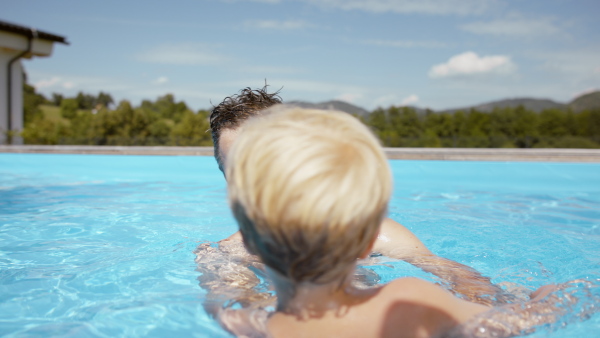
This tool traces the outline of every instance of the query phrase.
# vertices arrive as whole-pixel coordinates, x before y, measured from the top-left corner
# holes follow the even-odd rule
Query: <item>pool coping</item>
[[[389,159],[412,160],[441,160],[464,161],[533,161],[556,162],[600,162],[600,149],[551,149],[547,148],[539,149],[504,148],[383,148]],[[174,156],[213,156],[213,147],[150,146],[87,146],[75,145],[71,146],[63,145],[0,145],[0,153],[27,153],[50,154],[96,154],[119,155],[151,155]]]

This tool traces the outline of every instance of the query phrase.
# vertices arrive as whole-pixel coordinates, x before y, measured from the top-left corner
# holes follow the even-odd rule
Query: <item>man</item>
[[[489,279],[468,266],[435,255],[408,229],[394,220],[387,218],[381,224],[380,232],[374,244],[373,252],[393,258],[403,260],[439,277],[442,281],[450,286],[452,292],[459,294],[471,301],[487,305],[504,302],[503,290],[492,284]],[[261,89],[244,88],[239,94],[227,97],[219,104],[213,108],[210,118],[210,125],[214,146],[214,155],[220,169],[223,173],[229,151],[234,142],[243,123],[250,118],[264,113],[265,109],[282,102],[278,92],[268,94],[266,86]],[[219,247],[226,251],[236,252],[239,259],[239,247],[242,241],[240,233],[236,232],[228,238],[219,242]]]

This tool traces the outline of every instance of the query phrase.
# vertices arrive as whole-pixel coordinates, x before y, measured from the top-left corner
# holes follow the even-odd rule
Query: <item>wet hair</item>
[[[365,125],[347,113],[275,106],[259,117],[245,123],[226,161],[226,170],[230,206],[237,221],[245,244],[250,252],[259,256],[262,262],[295,284],[306,282],[320,284],[340,281],[347,277],[355,266],[356,259],[366,252],[376,236],[387,209],[392,183],[391,174],[386,157],[377,139]]]
[[[259,114],[261,110],[265,109],[274,105],[283,103],[279,95],[279,91],[272,93],[267,93],[267,84],[263,88],[254,90],[249,87],[241,90],[239,94],[226,97],[223,101],[213,108],[210,117],[210,128],[212,136],[214,148],[214,155],[220,169],[224,171],[225,165],[219,155],[219,142],[222,131],[228,129],[236,129],[244,122],[248,119]]]

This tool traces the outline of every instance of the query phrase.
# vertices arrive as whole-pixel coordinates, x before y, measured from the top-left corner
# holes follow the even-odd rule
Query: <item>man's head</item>
[[[222,102],[213,108],[210,118],[210,125],[214,147],[214,155],[221,171],[224,171],[225,158],[230,147],[237,134],[237,129],[249,118],[258,114],[262,110],[282,102],[277,92],[271,94],[267,93],[267,85],[261,89],[254,90],[247,88],[241,90],[239,94],[225,98]]]
[[[270,113],[247,122],[242,128],[226,164],[230,205],[249,251],[260,256],[265,264],[293,282],[329,283],[345,277],[354,266],[356,259],[368,251],[377,234],[386,212],[392,184],[390,170],[383,151],[374,135],[358,120],[343,112],[300,109],[275,106]]]

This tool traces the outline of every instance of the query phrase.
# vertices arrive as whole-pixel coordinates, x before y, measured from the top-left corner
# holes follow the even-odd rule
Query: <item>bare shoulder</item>
[[[374,251],[378,252],[389,257],[402,259],[406,257],[411,257],[419,255],[430,255],[432,254],[422,242],[408,229],[399,223],[389,218],[385,218],[381,225],[380,232],[374,246]]]
[[[422,299],[424,295],[432,293],[436,294],[439,293],[444,294],[448,292],[432,283],[419,278],[411,277],[406,277],[394,280],[383,287],[382,292],[391,294],[402,298],[406,297],[413,298]]]
[[[382,291],[382,296],[384,295],[395,302],[408,302],[412,304],[449,313],[455,321],[462,322],[477,314],[489,310],[489,307],[463,300],[455,296],[448,291],[435,284],[418,278],[409,277],[394,280],[384,287]]]
[[[384,287],[379,296],[385,304],[380,304],[385,310],[383,314],[380,331],[383,337],[437,337],[442,336],[479,313],[486,311],[486,307],[460,300],[442,288],[427,281],[415,278],[404,278],[395,280]]]

